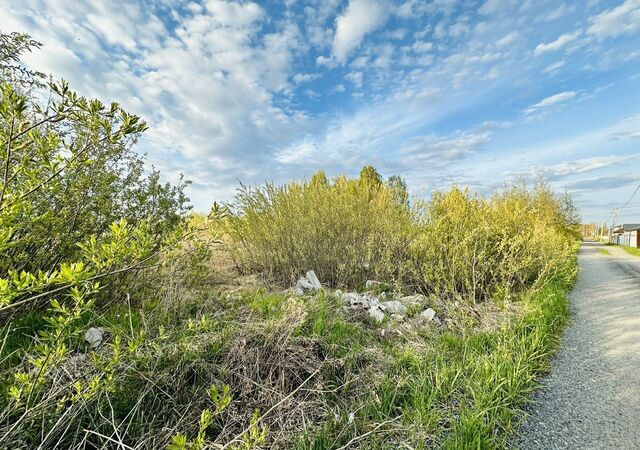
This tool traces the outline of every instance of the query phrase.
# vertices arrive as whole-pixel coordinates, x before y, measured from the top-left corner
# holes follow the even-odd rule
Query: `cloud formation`
[[[639,115],[640,95],[636,82],[640,67],[639,0],[593,1],[578,9],[570,2],[422,0],[319,0],[275,2],[223,0],[140,2],[135,0],[71,2],[63,0],[6,0],[0,3],[0,25],[3,31],[28,31],[46,47],[25,57],[29,65],[67,79],[81,94],[116,101],[149,121],[150,129],[137,146],[171,180],[183,172],[194,181],[190,193],[198,209],[206,210],[213,200],[230,199],[238,179],[246,183],[300,179],[323,167],[329,176],[346,173],[354,176],[362,165],[373,164],[385,175],[399,173],[406,177],[412,194],[423,195],[452,183],[469,184],[485,193],[510,175],[540,168],[562,188],[584,176],[610,176],[622,167],[640,169],[638,159],[620,159],[637,152],[638,120],[623,120]]]
[[[548,52],[557,51],[565,47],[570,43],[574,41],[579,38],[582,33],[582,29],[572,33],[565,33],[560,36],[555,40],[547,44],[543,43],[538,44],[534,50],[534,54],[538,56]]]
[[[566,102],[569,100],[574,98],[577,94],[573,91],[566,91],[568,92],[563,92],[547,97],[540,101],[530,106],[523,111],[525,115],[529,115],[540,111],[551,106]]]
[[[352,51],[360,46],[364,36],[381,26],[388,17],[387,5],[386,2],[379,0],[350,0],[345,12],[336,18],[336,29],[332,46],[332,54],[339,62],[343,62]]]

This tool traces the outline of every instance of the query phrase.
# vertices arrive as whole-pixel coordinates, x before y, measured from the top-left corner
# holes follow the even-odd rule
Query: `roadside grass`
[[[599,253],[603,255],[610,255],[610,253],[607,249],[601,248],[599,248],[597,249],[598,253]]]
[[[635,256],[640,256],[640,248],[636,248],[628,246],[622,245],[624,246],[619,246],[621,247],[628,253]]]
[[[344,447],[374,449],[409,448],[419,449],[434,448],[457,449],[480,448],[504,448],[517,427],[530,394],[536,388],[538,377],[548,370],[550,357],[557,347],[560,333],[568,320],[569,312],[566,294],[574,282],[576,265],[574,261],[567,266],[568,275],[550,282],[537,291],[528,293],[521,298],[525,312],[510,324],[498,330],[482,332],[459,330],[443,331],[431,330],[407,340],[398,339],[391,345],[381,346],[390,362],[382,367],[380,377],[371,390],[352,397],[356,401],[339,404],[335,416],[320,427],[301,436],[295,444],[295,449],[314,450]]]
[[[636,248],[625,245],[618,245],[610,243],[605,243],[605,245],[615,247],[621,248],[622,249],[629,254],[636,256],[640,256],[640,248]]]
[[[110,424],[101,422],[99,414],[113,414],[115,421],[129,424],[123,436],[154,448],[164,448],[170,436],[164,428],[167,423],[191,437],[197,433],[197,414],[208,406],[205,392],[211,385],[230,385],[232,402],[222,419],[226,425],[219,421],[206,432],[210,439],[228,440],[254,410],[267,411],[280,399],[302,387],[289,404],[277,408],[264,420],[274,439],[282,423],[288,423],[288,434],[277,439],[280,447],[301,450],[427,448],[461,449],[474,448],[503,448],[516,429],[529,395],[536,386],[536,380],[546,369],[568,315],[566,296],[575,270],[575,261],[564,272],[569,273],[519,297],[521,314],[500,328],[481,332],[467,326],[448,328],[431,324],[416,328],[364,322],[344,313],[340,300],[324,292],[309,298],[293,298],[286,294],[245,293],[235,300],[222,300],[186,318],[163,313],[161,304],[135,311],[125,307],[112,308],[94,322],[108,328],[111,339],[121,335],[128,355],[115,376],[109,393],[87,402],[72,420],[73,426],[86,426],[107,436]],[[43,325],[36,314],[13,324],[26,331],[13,334],[4,347],[21,358],[30,346],[29,336]],[[51,439],[73,442],[80,437],[66,436],[52,430]],[[301,385],[309,375],[314,380],[307,385]],[[153,410],[153,420],[144,417]],[[58,417],[54,411],[47,421]]]

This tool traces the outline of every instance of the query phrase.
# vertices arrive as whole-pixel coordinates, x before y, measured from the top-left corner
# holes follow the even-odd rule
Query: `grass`
[[[601,248],[599,248],[597,249],[598,253],[599,253],[603,255],[610,255],[610,253],[607,249]]]
[[[636,248],[628,246],[622,245],[624,246],[621,246],[624,250],[625,251],[630,254],[636,256],[640,256],[640,248]]]
[[[640,248],[631,247],[626,245],[618,245],[609,243],[605,243],[605,245],[609,246],[613,246],[621,248],[626,252],[629,254],[636,256],[640,256]]]
[[[569,314],[566,294],[573,281],[572,276],[567,280],[556,280],[522,298],[525,313],[507,326],[494,331],[466,333],[462,331],[429,332],[404,342],[400,340],[383,347],[386,361],[370,394],[341,405],[335,419],[327,422],[317,430],[300,437],[294,448],[308,450],[336,448],[357,443],[357,448],[377,449],[390,448],[440,448],[457,449],[480,448],[503,448],[516,428],[529,395],[536,386],[538,377],[548,369],[549,358],[557,346],[560,333],[567,322]]]
[[[142,314],[123,307],[111,309],[97,322],[122,335],[146,335],[144,346],[129,356],[129,362],[120,369],[106,403],[97,399],[76,420],[88,420],[91,428],[106,435],[109,429],[92,410],[115,415],[115,419],[131,425],[121,432],[132,442],[148,441],[145,447],[166,447],[166,423],[192,437],[198,414],[207,404],[205,390],[212,385],[230,384],[233,400],[224,422],[233,426],[233,433],[220,423],[209,429],[209,439],[235,434],[256,407],[263,412],[299,386],[305,378],[317,371],[318,375],[292,398],[293,402],[275,410],[266,422],[272,430],[269,439],[277,438],[281,449],[318,450],[343,447],[368,449],[425,448],[463,449],[472,448],[503,448],[516,428],[523,408],[540,375],[545,372],[568,316],[566,294],[572,278],[551,281],[536,291],[529,291],[519,298],[521,314],[500,328],[482,332],[467,326],[444,329],[432,325],[419,328],[389,328],[389,324],[376,325],[345,314],[338,299],[323,293],[311,298],[292,298],[286,294],[246,293],[220,308],[220,304],[201,309],[191,318],[163,314],[159,306]],[[29,330],[15,335],[7,344],[12,350],[28,345]],[[40,317],[33,315],[14,325],[33,331],[41,327]],[[166,332],[162,337],[154,329],[164,324]],[[153,420],[144,419],[148,411],[155,411]],[[287,423],[287,429],[278,430],[279,423]]]

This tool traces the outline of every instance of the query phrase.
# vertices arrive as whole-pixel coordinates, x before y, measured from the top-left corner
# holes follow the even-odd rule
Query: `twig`
[[[13,116],[12,119],[8,141],[7,146],[7,152],[4,170],[2,190],[0,194],[0,208],[3,202],[8,182],[8,178],[10,163],[11,153],[12,137],[15,119]]]
[[[82,430],[86,433],[90,433],[101,437],[108,440],[109,441],[117,444],[124,447],[125,448],[131,450],[135,450],[134,448],[127,445],[121,442],[95,431],[87,429]]]
[[[275,409],[296,393],[310,380],[318,373],[324,364],[324,362],[295,389],[289,394],[270,408],[248,427],[241,432],[223,446],[222,446],[220,450],[223,450],[229,447],[231,444],[239,439],[248,432],[267,416]]]
[[[343,446],[338,448],[337,450],[343,450],[347,449],[350,445],[374,433],[380,428],[388,423],[394,422],[400,418],[400,416],[394,418],[380,423],[375,427],[371,430],[359,436],[357,436],[352,439],[346,444]]]

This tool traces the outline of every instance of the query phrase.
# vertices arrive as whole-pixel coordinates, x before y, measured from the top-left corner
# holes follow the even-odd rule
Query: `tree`
[[[359,179],[360,183],[367,185],[373,188],[377,188],[381,186],[383,181],[382,177],[373,166],[364,166],[360,172]]]
[[[398,175],[394,175],[388,178],[387,185],[391,191],[394,198],[398,204],[408,206],[409,202],[409,195],[406,183],[402,177]]]
[[[0,236],[0,270],[46,270],[63,261],[74,261],[80,252],[77,243],[94,234],[99,235],[107,231],[110,224],[123,218],[134,227],[146,220],[151,224],[150,231],[157,236],[179,225],[189,208],[184,189],[189,183],[183,180],[174,186],[160,183],[159,172],[145,173],[144,159],[131,149],[147,125],[138,117],[127,113],[116,103],[107,106],[96,100],[89,100],[74,93],[65,81],[42,84],[36,72],[24,70],[19,64],[20,54],[40,46],[26,35],[14,34],[0,36],[0,61],[2,78],[0,82],[0,224],[6,232]],[[51,98],[45,104],[38,98]]]

